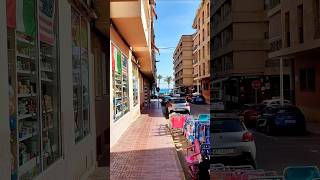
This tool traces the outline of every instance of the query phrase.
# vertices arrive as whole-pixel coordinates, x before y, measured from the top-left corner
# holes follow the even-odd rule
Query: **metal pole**
[[[284,91],[283,76],[283,57],[281,57],[280,60],[280,103],[282,107],[284,104]]]
[[[258,103],[257,92],[259,90],[255,89],[255,104],[257,104]]]

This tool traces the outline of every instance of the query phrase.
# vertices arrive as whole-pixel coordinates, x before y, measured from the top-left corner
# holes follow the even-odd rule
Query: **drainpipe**
[[[282,107],[284,104],[284,92],[283,77],[283,57],[281,57],[280,60],[280,103]]]

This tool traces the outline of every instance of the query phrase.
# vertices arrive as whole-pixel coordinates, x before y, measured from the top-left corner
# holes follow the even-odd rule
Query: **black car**
[[[200,95],[196,95],[198,96],[193,96],[191,102],[194,104],[206,104],[204,96]]]
[[[299,109],[298,107],[289,105],[285,105],[287,106],[269,106],[264,109],[258,119],[256,127],[258,131],[262,131],[268,134],[272,134],[282,132],[290,131],[295,133],[304,134],[306,131],[306,125],[305,118],[303,114]]]

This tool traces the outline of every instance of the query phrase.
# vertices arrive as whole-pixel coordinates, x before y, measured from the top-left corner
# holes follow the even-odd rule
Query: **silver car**
[[[190,114],[190,105],[186,100],[185,98],[181,97],[174,97],[172,98],[171,98],[167,105],[167,109],[168,113],[177,112],[183,113],[187,113]]]
[[[248,130],[240,117],[212,117],[210,120],[211,145],[212,149],[212,160],[216,162],[214,163],[235,164],[233,163],[249,164],[256,168],[256,147],[252,133],[248,131]]]

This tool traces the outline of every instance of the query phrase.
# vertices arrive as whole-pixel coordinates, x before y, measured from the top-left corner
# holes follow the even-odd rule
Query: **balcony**
[[[141,66],[140,71],[146,75],[151,78],[155,78],[153,74],[154,67],[152,51],[152,17],[152,8],[149,3],[149,1],[141,0],[125,0],[121,1],[115,0],[111,0],[110,5],[110,17],[113,25],[133,50],[134,53],[137,57]]]
[[[215,52],[217,52],[212,54],[212,58],[217,58],[224,55],[229,53],[233,51],[257,51],[268,50],[269,48],[268,44],[263,40],[232,40],[228,42],[230,43],[225,43],[225,45],[224,46],[220,45],[212,48],[216,48],[215,51]]]

